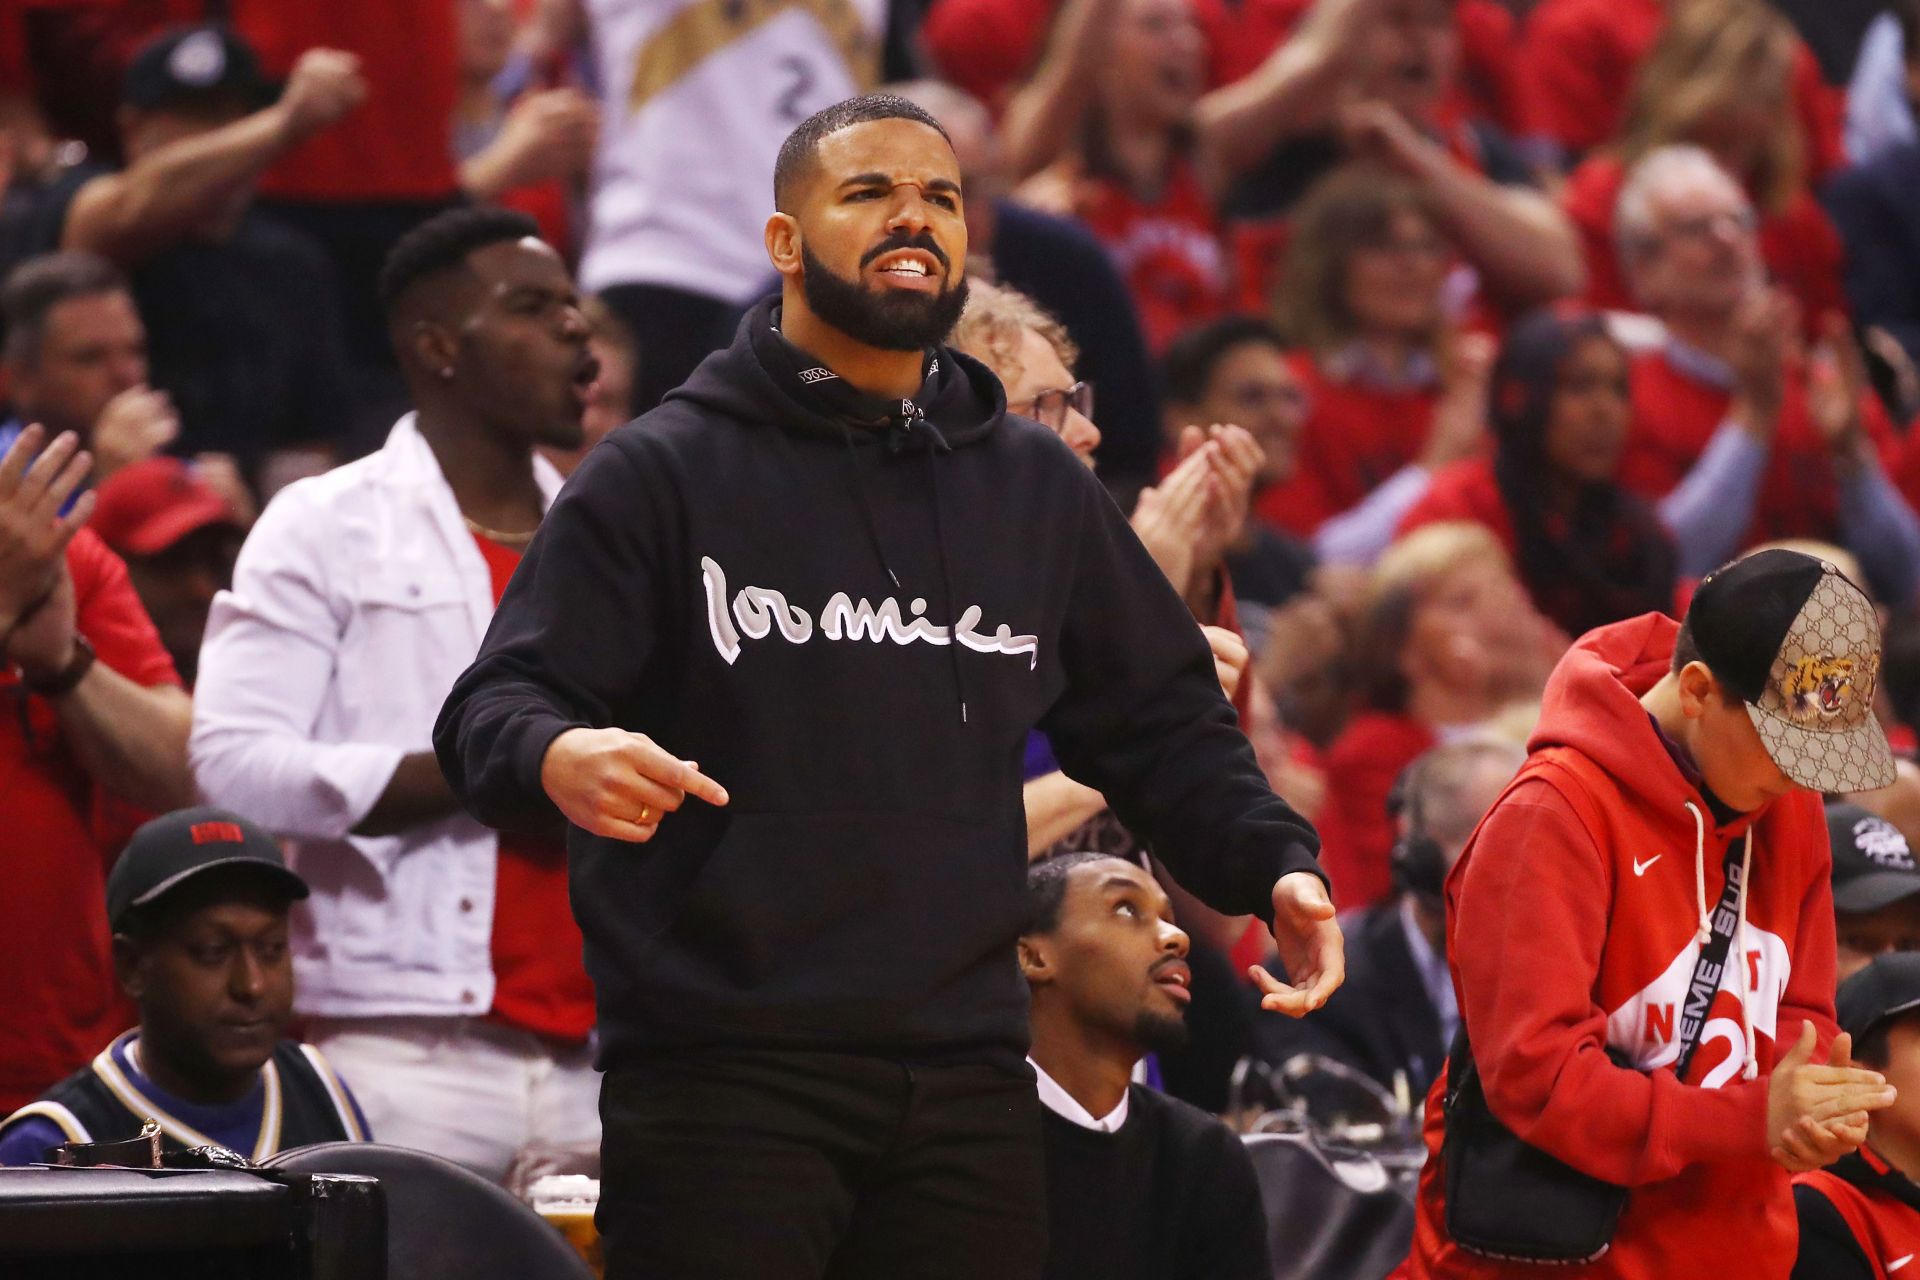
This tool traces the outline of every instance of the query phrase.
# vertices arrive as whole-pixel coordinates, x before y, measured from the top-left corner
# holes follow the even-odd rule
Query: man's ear
[[[143,997],[146,984],[145,968],[142,962],[143,952],[139,945],[127,934],[117,933],[112,936],[112,957],[117,984],[129,999],[137,1003]]]
[[[802,272],[802,256],[803,238],[796,219],[790,214],[777,212],[769,218],[764,231],[764,241],[769,260],[783,278],[798,279]]]
[[[1045,937],[1034,935],[1021,937],[1017,943],[1018,962],[1023,978],[1031,985],[1040,985],[1052,981],[1053,967]]]
[[[1710,705],[1719,699],[1719,692],[1710,669],[1702,662],[1696,660],[1686,664],[1679,673],[1677,681],[1683,713],[1690,718],[1699,718]]]
[[[427,320],[413,320],[407,328],[405,346],[422,368],[435,377],[445,376],[443,372],[454,369],[458,351],[458,343],[452,332],[443,325]]]

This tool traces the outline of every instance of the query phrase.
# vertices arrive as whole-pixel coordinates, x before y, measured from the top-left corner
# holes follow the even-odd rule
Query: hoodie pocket
[[[1018,834],[992,825],[919,815],[846,811],[821,814],[737,813],[690,888],[656,958],[652,979],[666,982],[674,999],[792,1034],[919,1039],[950,1035],[960,1024],[1003,1017],[1011,997],[1019,1008],[1013,949],[1024,905],[1024,846]]]

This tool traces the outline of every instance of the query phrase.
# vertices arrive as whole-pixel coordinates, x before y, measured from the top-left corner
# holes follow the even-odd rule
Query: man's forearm
[[[1092,99],[1097,71],[1119,12],[1118,0],[1072,0],[1059,14],[1038,73],[1009,103],[1002,132],[1007,159],[1016,179],[1023,179],[1046,167],[1068,149]]]
[[[191,701],[182,690],[169,686],[142,686],[97,661],[73,691],[54,699],[64,740],[93,780],[128,801],[153,810],[166,811],[194,804],[195,795],[188,764],[187,743],[191,720]]]
[[[1106,801],[1100,792],[1075,781],[1062,772],[1057,771],[1028,780],[1022,789],[1027,822],[1029,859],[1035,858],[1106,808]]]
[[[166,247],[217,214],[296,140],[285,112],[272,106],[221,128],[159,148],[120,173],[95,179],[77,193],[62,232],[61,248],[89,250],[129,263]]]
[[[1504,299],[1529,303],[1543,303],[1580,292],[1585,286],[1585,268],[1575,231],[1560,211],[1538,193],[1503,186],[1461,165],[1435,146],[1423,163],[1420,177],[1437,202],[1450,229],[1491,289]]]
[[[353,829],[353,834],[363,836],[393,835],[447,816],[459,810],[459,803],[444,776],[434,752],[410,753],[402,758],[387,786],[368,813]]]

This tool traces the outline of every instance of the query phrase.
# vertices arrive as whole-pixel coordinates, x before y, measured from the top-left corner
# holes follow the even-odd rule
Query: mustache
[[[895,233],[865,253],[859,261],[859,266],[862,270],[873,261],[887,253],[908,249],[922,250],[933,256],[939,263],[943,271],[950,270],[950,259],[935,241],[929,232],[924,230],[916,236],[909,236],[903,233]]]

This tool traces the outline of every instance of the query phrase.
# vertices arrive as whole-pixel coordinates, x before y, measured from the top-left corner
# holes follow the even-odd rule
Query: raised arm
[[[1008,104],[1001,132],[1014,179],[1018,180],[1040,171],[1071,148],[1074,136],[1093,99],[1098,71],[1112,30],[1120,15],[1123,0],[1068,0],[1058,13],[1044,56],[1034,77]]]
[[[227,212],[274,160],[350,112],[366,95],[355,54],[316,48],[301,55],[278,102],[226,126],[160,146],[119,172],[91,179],[75,194],[62,229],[61,248],[89,250],[130,265],[174,244]]]
[[[1500,184],[1458,162],[1437,143],[1418,132],[1394,108],[1378,102],[1357,104],[1342,115],[1341,127],[1352,152],[1370,156],[1415,180],[1430,194],[1449,233],[1496,297],[1515,305],[1541,304],[1579,293],[1585,286],[1585,266],[1576,229],[1560,208],[1538,192]]]
[[[1351,68],[1355,52],[1369,25],[1381,19],[1384,0],[1321,0],[1310,8],[1295,33],[1276,48],[1251,75],[1211,91],[1196,104],[1194,123],[1204,173],[1221,185],[1263,160],[1286,137],[1327,128],[1340,84]]]

